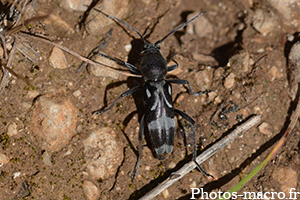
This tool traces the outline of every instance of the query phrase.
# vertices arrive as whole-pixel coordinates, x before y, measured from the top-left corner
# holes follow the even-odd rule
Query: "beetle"
[[[160,52],[160,48],[159,44],[176,31],[183,27],[205,13],[204,11],[190,20],[176,28],[161,39],[154,43],[147,42],[143,36],[135,29],[122,20],[99,11],[100,12],[110,18],[123,24],[137,33],[144,42],[144,46],[142,51],[140,54],[140,60],[137,66],[115,59],[101,53],[98,54],[122,64],[129,69],[132,73],[137,74],[142,76],[144,80],[143,86],[136,86],[121,94],[107,109],[94,111],[93,114],[100,114],[109,110],[122,98],[132,94],[141,88],[143,91],[143,101],[145,109],[145,112],[141,118],[139,132],[139,156],[132,175],[133,182],[142,158],[142,140],[147,127],[154,151],[158,159],[163,160],[167,154],[172,153],[174,145],[175,131],[175,114],[179,115],[193,125],[193,160],[201,172],[208,176],[212,176],[210,174],[206,173],[196,161],[197,154],[195,121],[186,113],[173,107],[172,96],[172,88],[171,83],[175,84],[188,85],[190,94],[197,96],[202,94],[205,92],[194,93],[190,84],[187,80],[176,79],[172,80],[167,80],[166,77],[168,72],[172,71],[178,67],[178,64],[175,60],[175,65],[167,66],[167,62]]]

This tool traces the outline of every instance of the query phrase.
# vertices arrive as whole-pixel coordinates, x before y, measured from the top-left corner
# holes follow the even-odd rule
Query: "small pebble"
[[[212,91],[213,92],[209,92],[208,94],[208,98],[209,102],[213,102],[217,96],[217,93]]]
[[[271,77],[270,81],[274,81],[276,78],[280,78],[284,76],[283,75],[278,69],[276,66],[274,66],[270,68],[269,73]]]
[[[21,174],[21,172],[15,172],[14,174],[13,172],[13,177],[14,179],[20,176]]]
[[[250,68],[250,56],[248,52],[248,51],[243,50],[234,55],[229,59],[230,66],[234,73],[237,74],[244,74],[249,72]]]
[[[44,164],[50,166],[52,166],[51,157],[51,155],[46,151],[45,151],[42,156]]]
[[[73,96],[78,97],[81,95],[81,94],[80,90],[77,90],[73,92]]]
[[[176,167],[176,163],[174,162],[170,162],[169,164],[169,168],[172,169]]]
[[[164,199],[168,199],[169,195],[169,193],[168,189],[164,189],[166,190],[162,191],[162,195]]]
[[[68,67],[67,60],[62,50],[57,47],[54,47],[49,58],[50,65],[54,68],[59,69],[64,69]]]
[[[197,36],[201,38],[204,37],[208,36],[209,34],[213,33],[214,29],[212,24],[203,14],[201,17],[201,20],[196,20],[191,23],[188,24],[186,29],[187,31],[187,33],[192,34],[196,33]],[[187,16],[187,20],[189,20],[193,18],[194,17],[200,13],[192,13]]]
[[[196,72],[194,76],[195,81],[197,82],[195,83],[199,86],[201,91],[204,91],[210,89],[212,81],[213,75],[213,69],[209,67],[206,67],[204,70]]]
[[[98,2],[98,4],[93,8],[97,8],[90,11],[86,21],[87,21],[86,27],[89,33],[92,34],[98,34],[101,30],[102,32],[103,28],[109,25],[114,23],[115,22],[111,19],[99,13],[96,9],[98,9],[105,13],[109,13],[111,15],[120,19],[122,19],[125,14],[127,13],[129,6],[129,0],[117,1],[119,0],[103,0]]]
[[[224,83],[224,87],[227,89],[230,89],[234,87],[235,83],[235,79],[236,75],[234,73],[230,73],[225,79]]]
[[[100,196],[100,194],[101,194],[99,189],[98,188],[93,182],[85,180],[83,184],[83,191],[85,198],[85,200],[99,200]]]
[[[17,124],[14,122],[8,126],[7,136],[8,135],[10,137],[14,136],[18,134],[17,128]]]
[[[29,90],[26,96],[26,97],[32,99],[30,98],[34,98],[37,97],[40,93],[38,91],[34,90],[30,90],[30,92]]]
[[[189,188],[196,188],[197,184],[196,185],[196,181],[193,180],[189,186]]]
[[[264,122],[260,125],[259,125],[258,129],[260,130],[258,131],[266,135],[270,135],[271,133],[270,129],[270,125],[268,123]]]
[[[269,11],[269,12],[262,9],[256,9],[254,13],[252,26],[260,33],[264,36],[271,32],[276,28],[277,24],[275,16],[273,12],[271,11]]]
[[[130,52],[131,48],[132,50],[132,45],[130,44],[126,45],[125,44],[125,48],[126,52]]]
[[[287,34],[286,37],[289,42],[292,42],[294,40],[295,36],[291,34]]]

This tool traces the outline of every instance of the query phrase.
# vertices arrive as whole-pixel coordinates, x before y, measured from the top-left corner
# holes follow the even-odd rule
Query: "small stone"
[[[189,188],[196,188],[197,184],[196,185],[196,181],[193,180],[189,186]]]
[[[86,181],[88,180],[84,181],[83,186],[83,191],[85,198],[85,200],[98,200],[100,197],[100,191],[95,184],[90,181]]]
[[[17,128],[17,124],[14,122],[8,126],[7,136],[8,135],[10,137],[14,136],[18,134]]]
[[[172,162],[169,163],[169,168],[172,169],[176,167],[176,163],[172,161]]]
[[[222,101],[220,97],[218,95],[215,99],[215,104],[220,104]]]
[[[132,50],[132,45],[130,44],[126,45],[125,44],[125,48],[126,52],[130,52],[131,48]]]
[[[280,190],[286,194],[286,196],[289,196],[289,193],[292,188],[296,188],[297,186],[298,178],[297,173],[296,171],[289,167],[279,167],[274,170],[272,174],[272,178],[277,181],[280,186]]]
[[[221,79],[224,75],[225,70],[221,67],[220,67],[216,69],[215,69],[213,73],[214,80],[215,79]]]
[[[62,50],[57,47],[54,47],[52,50],[51,54],[49,58],[50,65],[54,68],[60,69],[64,69],[68,67],[67,60]]]
[[[269,73],[271,77],[270,81],[274,81],[276,78],[280,78],[284,76],[283,75],[281,72],[280,73],[277,67],[275,66],[274,66],[270,68]]]
[[[41,147],[43,149],[50,152],[56,152],[60,150],[69,143],[70,140],[76,132],[77,114],[78,113],[77,109],[62,90],[61,92],[52,93],[48,94],[38,97],[34,104],[33,108],[30,113],[30,117],[28,118],[29,126],[34,135],[37,142]]]
[[[209,102],[213,102],[217,96],[217,93],[212,91],[213,92],[209,92],[208,94],[208,98]]]
[[[260,48],[255,51],[258,53],[262,53],[266,50],[264,48]]]
[[[254,13],[252,26],[260,33],[264,36],[271,32],[276,28],[277,24],[275,16],[273,12],[271,11],[268,12],[261,9],[256,9]]]
[[[81,95],[81,94],[80,90],[77,90],[73,92],[73,96],[78,97]]]
[[[259,125],[258,129],[260,130],[258,131],[266,135],[270,135],[271,133],[270,129],[270,125],[268,123],[264,122],[260,125]]]
[[[123,147],[118,143],[116,133],[110,128],[101,128],[96,131],[92,132],[88,138],[83,141],[85,158],[87,162],[87,171],[92,179],[96,180],[103,179],[107,179],[114,176],[123,159]]]
[[[13,177],[14,179],[20,176],[21,174],[21,172],[15,172],[14,174],[13,172]]]
[[[194,77],[195,80],[197,85],[199,86],[201,91],[204,91],[210,89],[212,81],[213,73],[213,69],[209,67],[206,67],[205,69],[196,73]]]
[[[89,69],[95,76],[108,77],[115,79],[117,79],[119,78],[119,74],[109,70],[107,68],[103,67],[96,66],[92,65],[89,65]],[[118,67],[117,63],[113,61],[103,57],[99,55],[96,55],[94,58],[95,61],[102,64],[109,66],[113,68],[118,68]]]
[[[162,191],[162,195],[164,199],[168,199],[169,195],[169,193],[168,189],[164,189],[166,190]]]
[[[195,20],[187,25],[187,33],[192,34],[196,33],[197,36],[201,38],[204,37],[208,36],[210,34],[214,32],[213,26],[209,20],[203,15],[202,17],[201,15],[201,20]],[[187,20],[189,20],[193,18],[194,17],[200,13],[192,13],[187,16]]]
[[[44,164],[50,166],[52,166],[51,157],[51,155],[46,151],[45,151],[42,156]]]
[[[2,167],[9,162],[9,158],[5,155],[0,153],[0,169]]]
[[[34,90],[30,90],[30,92],[29,90],[26,96],[26,97],[32,99],[30,98],[34,98],[37,97],[40,93],[38,91]]]
[[[250,68],[250,56],[248,52],[248,51],[243,50],[234,55],[229,59],[230,66],[234,73],[237,74],[244,74],[249,72]]]
[[[129,0],[117,1],[119,0],[102,0],[104,1],[99,1],[99,3],[93,8],[97,8],[91,10],[88,16],[86,21],[87,21],[86,27],[89,33],[92,34],[100,32],[103,28],[115,22],[111,19],[100,13],[96,9],[98,9],[105,13],[107,13],[111,15],[120,19],[127,13],[129,2]]]
[[[291,34],[287,34],[286,37],[287,41],[292,42],[293,42],[293,41],[295,37],[295,36]]]
[[[236,75],[234,73],[230,73],[225,79],[224,83],[224,87],[227,89],[230,89],[234,87],[235,83],[235,79]]]
[[[92,0],[63,0],[60,5],[64,8],[69,10],[80,11],[86,11],[88,7],[92,2]]]

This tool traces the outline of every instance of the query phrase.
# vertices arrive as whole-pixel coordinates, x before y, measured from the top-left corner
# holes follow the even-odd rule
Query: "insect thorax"
[[[146,80],[154,81],[166,79],[167,69],[167,63],[165,59],[161,54],[159,50],[159,48],[152,47],[150,48],[145,50],[141,53],[141,57],[140,61],[139,70]]]

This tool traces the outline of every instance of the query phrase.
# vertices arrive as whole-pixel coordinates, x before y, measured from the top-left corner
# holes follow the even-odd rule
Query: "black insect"
[[[135,29],[118,18],[104,14],[108,17],[125,25],[134,31],[140,36],[144,43],[143,51],[141,52],[139,65],[137,67],[132,65],[133,64],[123,62],[122,64],[135,74],[143,75],[144,81],[144,86],[136,86],[123,93],[114,101],[110,107],[104,110],[98,110],[92,113],[97,114],[101,114],[111,109],[117,102],[120,98],[128,96],[134,93],[141,87],[143,91],[143,100],[145,108],[145,112],[141,119],[139,133],[139,157],[132,175],[133,181],[138,169],[142,156],[142,141],[145,130],[147,127],[153,147],[158,159],[163,160],[166,154],[172,153],[174,144],[175,130],[175,122],[174,115],[177,113],[193,125],[193,134],[194,140],[193,145],[194,149],[193,154],[193,160],[197,166],[206,176],[212,176],[206,173],[196,161],[197,154],[196,143],[195,121],[187,114],[180,110],[174,108],[172,100],[172,90],[171,83],[180,84],[187,84],[189,88],[190,93],[196,96],[203,94],[203,92],[197,93],[193,93],[191,86],[187,80],[182,80],[178,79],[172,80],[166,80],[167,73],[177,68],[178,64],[167,66],[167,63],[165,59],[161,54],[159,44],[163,41],[170,35],[179,29],[183,27],[206,12],[202,12],[192,19],[178,27],[161,39],[153,44],[147,42],[141,34]],[[107,58],[112,59],[104,54],[100,54]],[[120,61],[113,59],[114,60],[120,63]]]

